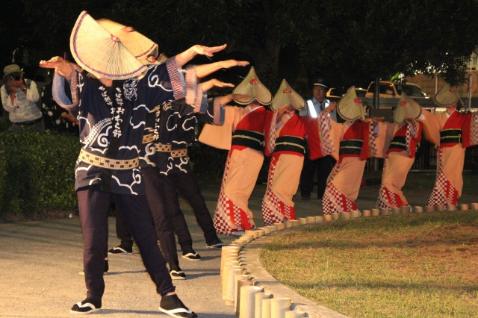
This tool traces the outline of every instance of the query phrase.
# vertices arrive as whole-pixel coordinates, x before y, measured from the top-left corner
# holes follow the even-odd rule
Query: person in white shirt
[[[9,119],[12,124],[12,129],[19,129],[28,127],[40,131],[44,129],[42,115],[39,105],[40,97],[36,83],[29,79],[25,79],[23,71],[17,64],[11,64],[4,67],[3,71],[4,73],[3,84],[0,89],[3,108],[9,113]]]
[[[326,156],[311,161],[306,154],[303,169],[301,174],[300,189],[302,199],[306,200],[310,199],[314,184],[314,178],[317,172],[318,183],[317,196],[318,199],[322,199],[325,190],[327,178],[335,164],[335,159],[331,156]],[[331,106],[330,114],[333,120],[337,121],[337,116],[335,108],[335,103],[326,98],[326,93],[328,86],[324,79],[318,78],[312,82],[312,98],[307,100],[304,108],[300,110],[299,115],[303,117],[308,117],[312,119],[317,119],[320,113]]]

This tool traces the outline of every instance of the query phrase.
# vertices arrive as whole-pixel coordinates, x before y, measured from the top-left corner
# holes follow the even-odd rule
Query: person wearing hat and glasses
[[[3,108],[9,113],[9,118],[12,124],[12,129],[16,129],[29,127],[40,131],[44,129],[42,115],[38,104],[40,97],[36,83],[29,79],[25,79],[23,71],[17,64],[11,64],[4,67],[3,71],[4,75],[3,80],[4,84],[1,88],[1,96]]]
[[[318,184],[317,195],[318,199],[322,199],[325,190],[327,179],[336,162],[332,156],[327,155],[317,159],[311,160],[310,153],[305,158],[301,176],[300,185],[301,197],[305,200],[309,200],[313,190],[315,173],[317,172]],[[337,117],[335,107],[335,103],[326,98],[326,93],[328,86],[324,79],[318,78],[313,82],[312,89],[312,98],[307,100],[304,108],[299,111],[299,115],[307,118],[312,121],[317,121],[321,112],[329,112],[333,120],[336,121]]]

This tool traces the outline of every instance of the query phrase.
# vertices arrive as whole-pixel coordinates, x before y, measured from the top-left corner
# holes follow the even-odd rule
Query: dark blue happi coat
[[[200,106],[199,112],[192,112],[190,105],[186,104],[185,99],[176,100],[171,103],[173,106],[150,114],[147,119],[145,133],[155,135],[154,139],[148,142],[143,144],[143,152],[141,156],[141,165],[144,167],[156,167],[157,171],[162,175],[183,174],[191,172],[190,161],[189,155],[178,157],[172,156],[170,152],[159,152],[155,150],[155,146],[159,143],[165,145],[170,145],[172,150],[187,149],[190,145],[196,141],[198,123],[201,122],[221,124],[224,116],[224,111],[216,105],[215,108],[213,100],[203,96]]]
[[[165,64],[151,66],[144,78],[119,81],[113,81],[112,87],[106,87],[98,80],[83,73],[77,73],[77,85],[79,103],[70,107],[64,89],[65,81],[57,75],[54,81],[53,94],[55,99],[58,103],[76,114],[79,121],[80,139],[83,150],[94,155],[115,159],[124,160],[139,159],[142,146],[142,139],[148,115],[154,110],[171,107],[171,101],[180,98],[184,98],[184,80],[173,59],[169,59]],[[144,194],[144,189],[141,174],[139,167],[127,170],[113,170],[92,165],[78,159],[75,170],[75,190],[95,185],[105,191],[122,194]]]

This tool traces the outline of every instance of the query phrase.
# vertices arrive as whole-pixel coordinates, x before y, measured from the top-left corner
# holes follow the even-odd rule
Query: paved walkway
[[[83,277],[78,274],[81,269],[81,236],[78,217],[68,219],[0,224],[0,317],[71,317],[69,309],[73,303],[83,299],[85,291]],[[155,293],[154,286],[145,272],[138,253],[126,256],[114,255],[110,257],[110,272],[106,276],[106,290],[103,302],[104,309],[96,315],[110,318],[119,317],[149,317],[158,316],[159,297]],[[220,251],[205,249],[203,239],[199,229],[190,215],[191,211],[185,209],[196,248],[204,258],[199,262],[189,262],[181,259],[181,264],[188,275],[189,280],[176,282],[178,293],[188,305],[202,317],[215,318],[225,318],[234,317],[232,308],[225,305],[220,296],[220,283],[218,274],[220,261]],[[379,186],[369,186],[362,189],[359,204],[360,208],[371,208],[375,202]],[[314,199],[309,201],[297,201],[297,217],[318,214],[320,202]],[[259,212],[265,185],[260,185],[254,192],[251,207],[256,213],[256,219],[260,218]],[[218,189],[218,185],[212,185],[204,189],[206,200],[212,212],[214,208]],[[410,203],[423,205],[430,188],[409,194]],[[110,218],[110,247],[117,243],[114,233],[114,219]],[[462,202],[470,202],[477,194],[475,188],[473,196],[466,192]],[[464,181],[471,188],[476,184],[476,176],[470,181]]]
[[[72,304],[84,298],[85,292],[83,276],[79,275],[81,268],[81,236],[78,217],[70,220],[55,220],[9,224],[0,224],[0,317],[70,317],[69,308]],[[103,300],[104,309],[96,315],[108,317],[158,317],[159,296],[155,294],[155,289],[143,267],[139,254],[110,256],[110,272],[105,276],[106,290]],[[205,249],[196,227],[193,228],[197,249],[203,257],[202,261],[196,263],[180,260],[189,280],[175,282],[179,294],[185,303],[198,313],[200,317],[225,318],[233,317],[232,308],[227,307],[220,297],[219,280],[218,274],[220,251]],[[110,245],[117,242],[114,233],[114,219],[110,218]]]

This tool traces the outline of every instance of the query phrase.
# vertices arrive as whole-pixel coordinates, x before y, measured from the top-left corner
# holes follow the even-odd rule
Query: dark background
[[[222,0],[198,1],[186,0],[146,0],[142,1],[122,0],[110,1],[92,0],[8,1],[1,2],[0,32],[1,40],[0,59],[2,66],[11,62],[12,52],[16,47],[16,62],[23,65],[32,74],[39,60],[68,52],[69,33],[77,17],[82,10],[87,10],[95,18],[107,18],[132,26],[159,43],[161,51],[170,56],[198,43],[209,45],[229,43],[227,51],[215,58],[237,57],[250,60],[256,67],[261,78],[271,87],[277,87],[284,76],[300,91],[306,90],[308,80],[317,75],[324,77],[334,86],[348,86],[353,84],[366,87],[370,80],[379,77],[386,79],[398,72],[410,74],[417,70],[428,72],[439,71],[449,82],[462,82],[465,69],[465,64],[478,41],[478,2],[474,0],[452,1],[398,1],[384,0],[349,1],[325,0],[320,1]]]

